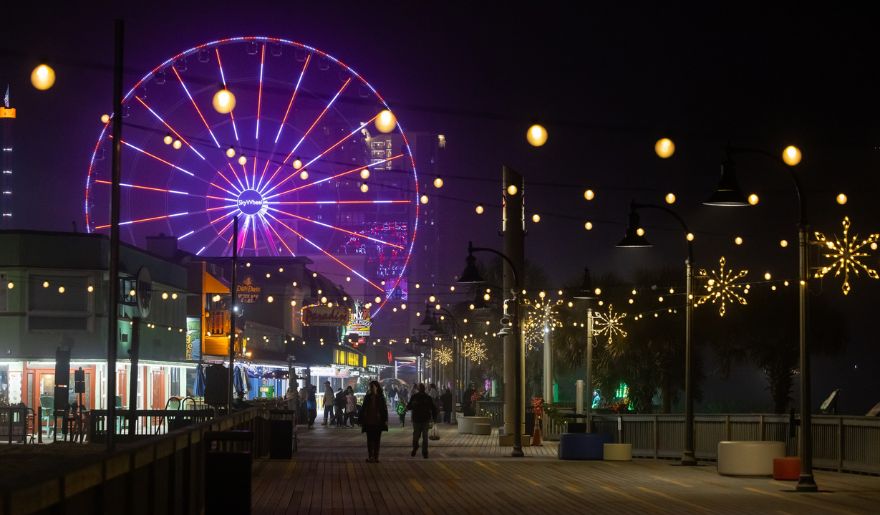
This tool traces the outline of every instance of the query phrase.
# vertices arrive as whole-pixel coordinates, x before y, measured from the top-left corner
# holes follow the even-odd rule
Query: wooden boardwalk
[[[730,478],[717,475],[713,462],[697,467],[679,467],[668,461],[638,460],[631,462],[563,461],[556,459],[556,442],[546,442],[542,447],[524,447],[526,458],[509,458],[510,448],[498,448],[496,436],[457,435],[452,427],[443,427],[440,440],[429,442],[429,459],[410,457],[411,428],[393,428],[383,435],[379,464],[367,463],[365,437],[358,429],[341,429],[319,426],[311,430],[300,430],[300,448],[293,460],[258,460],[253,468],[253,512],[257,514],[305,513],[372,514],[544,514],[690,514],[880,514],[880,477],[816,471],[816,479],[823,491],[815,494],[792,493],[794,484],[765,478]]]

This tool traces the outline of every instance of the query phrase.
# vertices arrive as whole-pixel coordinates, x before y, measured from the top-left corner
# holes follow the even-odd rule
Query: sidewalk
[[[259,460],[253,468],[253,513],[274,513],[455,514],[478,513],[627,514],[666,513],[676,515],[694,513],[846,514],[877,513],[880,502],[880,477],[843,474],[818,471],[815,476],[823,492],[816,494],[798,494],[790,492],[795,484],[764,478],[733,478],[718,476],[712,463],[697,467],[679,467],[668,461],[638,460],[630,463],[593,461],[587,462],[558,461],[555,442],[546,442],[540,447],[524,447],[526,458],[510,458],[510,448],[498,448],[496,436],[458,435],[454,426],[441,426],[441,440],[429,442],[429,459],[411,456],[411,427],[393,427],[383,435],[379,464],[366,463],[366,440],[359,428],[317,427],[300,431],[299,451],[292,460]]]

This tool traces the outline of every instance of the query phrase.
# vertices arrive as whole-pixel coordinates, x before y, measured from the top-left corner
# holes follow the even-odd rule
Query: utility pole
[[[524,430],[524,397],[523,386],[525,381],[519,303],[516,297],[519,293],[516,273],[524,271],[524,205],[523,200],[524,188],[522,175],[504,165],[502,169],[503,180],[502,195],[504,200],[502,216],[503,252],[511,262],[505,264],[503,274],[503,285],[505,298],[513,297],[513,301],[508,304],[511,310],[512,331],[504,336],[504,368],[505,400],[504,418],[505,428],[513,434],[513,447],[512,456],[518,457],[523,456],[522,445],[522,437]]]

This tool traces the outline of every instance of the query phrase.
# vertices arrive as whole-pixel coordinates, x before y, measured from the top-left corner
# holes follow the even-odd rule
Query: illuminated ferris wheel
[[[149,71],[125,96],[123,103],[121,233],[124,241],[143,246],[147,237],[162,233],[176,237],[180,248],[202,256],[222,256],[232,254],[234,216],[239,216],[239,254],[243,256],[318,256],[333,267],[335,275],[364,283],[364,290],[383,298],[374,313],[390,298],[406,296],[405,271],[413,248],[419,212],[419,192],[415,165],[405,133],[378,92],[349,66],[322,51],[297,42],[267,37],[238,37],[210,42],[179,53]],[[85,221],[89,232],[109,232],[111,130],[106,116],[89,164],[85,194]],[[222,89],[233,93],[225,98],[215,94]]]

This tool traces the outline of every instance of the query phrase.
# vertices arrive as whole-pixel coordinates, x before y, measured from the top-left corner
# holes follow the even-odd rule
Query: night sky
[[[11,85],[12,105],[17,108],[15,160],[18,228],[66,231],[83,227],[82,195],[89,154],[100,129],[99,115],[111,111],[112,18],[120,16],[126,20],[126,87],[168,56],[205,41],[236,35],[267,35],[297,40],[343,59],[381,91],[407,130],[444,133],[448,142],[442,203],[443,221],[457,228],[442,252],[454,274],[463,262],[467,242],[500,248],[498,208],[476,217],[474,204],[499,205],[500,169],[505,163],[525,175],[527,212],[541,214],[542,222],[528,225],[527,258],[546,269],[556,286],[573,281],[587,264],[597,276],[612,272],[625,278],[639,268],[681,267],[685,246],[674,222],[660,213],[644,212],[643,223],[655,248],[641,251],[613,248],[624,231],[629,200],[662,203],[665,192],[676,192],[677,208],[696,234],[697,266],[714,266],[721,255],[756,278],[765,272],[794,279],[796,272],[795,195],[783,170],[761,156],[739,156],[737,162],[742,189],[760,194],[758,207],[726,210],[701,206],[716,185],[724,144],[755,147],[779,154],[784,146],[796,143],[805,153],[797,172],[805,183],[808,219],[816,230],[839,234],[842,216],[849,215],[858,234],[879,230],[877,169],[879,162],[877,48],[871,13],[830,7],[811,11],[800,5],[751,8],[739,2],[685,9],[667,5],[606,10],[543,2],[528,10],[450,2],[324,2],[320,8],[313,2],[213,2],[189,6],[182,2],[79,8],[67,4],[51,12],[26,13],[24,4],[5,22],[0,45],[0,80]],[[841,409],[861,414],[880,399],[880,368],[871,318],[880,295],[880,282],[860,279],[846,299],[834,279],[815,284],[846,316],[851,336],[844,356],[814,360],[816,402],[834,387],[843,387]],[[51,61],[59,77],[52,90],[40,93],[29,86],[29,72],[41,58]],[[530,148],[523,135],[535,121],[548,127],[550,139],[542,148]],[[678,147],[673,158],[661,161],[652,151],[655,140],[671,137]],[[833,199],[838,192],[848,193],[849,204],[839,207]],[[596,199],[588,203],[582,197],[586,186],[596,190]],[[794,244],[782,250],[777,242],[784,238]],[[587,219],[596,225],[589,233],[582,226]],[[746,240],[742,247],[733,244],[735,234]],[[875,255],[867,263],[880,268]]]

